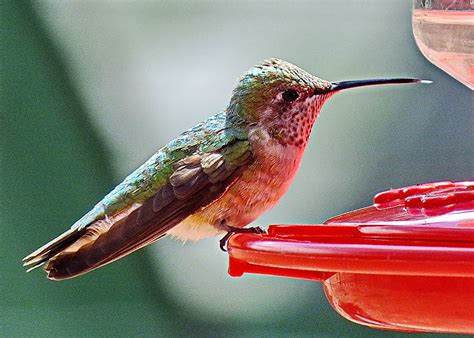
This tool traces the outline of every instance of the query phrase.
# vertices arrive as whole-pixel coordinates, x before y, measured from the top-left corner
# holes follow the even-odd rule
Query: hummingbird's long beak
[[[346,89],[365,86],[379,85],[390,84],[398,84],[421,83],[433,83],[429,80],[424,80],[412,78],[390,78],[388,79],[378,79],[356,80],[333,82],[331,87],[329,90],[330,92],[343,90]]]

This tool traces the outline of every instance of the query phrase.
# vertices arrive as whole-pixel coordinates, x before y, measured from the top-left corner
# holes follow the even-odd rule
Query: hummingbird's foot
[[[226,246],[229,239],[234,233],[251,233],[262,234],[267,232],[263,229],[259,227],[241,228],[234,227],[227,225],[224,220],[221,225],[227,232],[227,234],[219,241],[220,247],[222,251],[226,252]]]

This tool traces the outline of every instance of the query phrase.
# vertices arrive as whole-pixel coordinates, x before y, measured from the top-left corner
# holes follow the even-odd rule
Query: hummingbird
[[[330,82],[317,77],[286,61],[273,58],[259,63],[242,76],[234,90],[227,108],[186,131],[153,154],[146,162],[128,176],[87,213],[62,234],[24,258],[24,265],[29,271],[44,264],[48,279],[63,280],[84,274],[121,258],[166,236],[170,236],[184,241],[200,239],[221,234],[220,247],[225,250],[226,243],[231,234],[239,232],[264,232],[259,228],[244,228],[267,210],[275,206],[288,189],[299,167],[313,127],[324,103],[335,94],[345,89],[373,85],[429,82],[412,78],[396,78]]]

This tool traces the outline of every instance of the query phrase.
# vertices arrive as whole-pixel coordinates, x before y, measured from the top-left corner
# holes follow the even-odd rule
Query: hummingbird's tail
[[[137,236],[144,228],[127,224],[135,221],[136,217],[132,216],[134,211],[139,208],[138,203],[111,218],[101,219],[82,229],[72,228],[43,246],[23,259],[24,266],[30,271],[44,264],[44,269],[48,274],[48,279],[59,280],[67,279],[81,275],[110,263],[166,235],[165,231],[155,231],[146,236]]]
[[[47,243],[35,251],[24,258],[23,259],[23,264],[27,269],[27,273],[39,267],[62,251],[73,243],[81,237],[84,231],[78,231],[74,229],[70,229],[56,238]]]

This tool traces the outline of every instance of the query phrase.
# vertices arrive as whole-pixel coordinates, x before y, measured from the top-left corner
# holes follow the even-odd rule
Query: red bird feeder
[[[375,328],[402,331],[414,331],[468,333],[474,334],[474,182],[438,182],[390,190],[376,195],[372,206],[331,218],[321,225],[274,225],[269,227],[268,234],[235,234],[229,241],[229,275],[236,277],[246,273],[255,273],[307,279],[322,282],[327,299],[336,311],[349,320]]]

